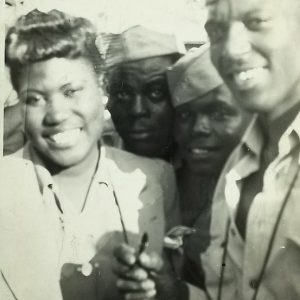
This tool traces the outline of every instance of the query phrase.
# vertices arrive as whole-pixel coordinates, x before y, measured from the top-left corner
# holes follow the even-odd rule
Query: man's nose
[[[205,135],[207,136],[211,134],[211,126],[210,119],[208,116],[204,115],[201,114],[196,117],[192,128],[194,134],[198,134]]]
[[[223,56],[231,60],[237,60],[245,58],[250,52],[251,48],[251,44],[250,37],[248,30],[245,25],[241,22],[233,22],[235,23],[231,23],[228,32],[224,46]]]
[[[132,102],[131,108],[130,109],[131,115],[136,116],[143,116],[148,115],[149,111],[147,100],[142,97],[142,95],[138,94],[136,94]]]
[[[66,120],[69,117],[70,113],[69,104],[67,100],[62,96],[57,95],[48,100],[46,114],[44,120],[45,125],[50,126],[54,126],[59,124]]]

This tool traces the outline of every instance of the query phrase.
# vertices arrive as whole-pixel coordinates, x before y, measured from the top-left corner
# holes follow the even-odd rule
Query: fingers
[[[155,271],[157,272],[161,270],[163,265],[163,261],[161,257],[156,253],[150,253],[150,254],[143,252],[137,259],[135,249],[126,244],[122,244],[122,245],[116,248],[114,252],[114,254],[117,259],[124,266],[122,267],[120,268],[124,270],[127,268],[125,266],[134,266],[138,259],[138,262],[139,266],[146,269],[150,271]]]
[[[147,279],[149,276],[148,272],[142,268],[136,267],[132,268],[125,266],[126,267],[122,267],[117,270],[116,271],[116,272],[119,276],[120,277],[125,279],[134,280],[139,282]]]
[[[143,253],[139,256],[138,260],[140,265],[141,266],[150,271],[153,271],[158,272],[162,269],[163,265],[163,261],[161,257],[156,253],[151,253],[149,254]]]
[[[152,280],[148,279],[140,282],[121,279],[117,281],[117,287],[118,287],[120,291],[125,293],[125,299],[134,299],[138,300],[140,299],[144,300],[146,299],[150,299],[156,295],[155,283]]]
[[[130,300],[139,300],[152,299],[156,294],[156,285],[154,280],[159,272],[163,266],[163,260],[158,254],[154,253],[148,254],[144,252],[140,254],[140,256],[136,259],[136,251],[128,245],[124,244],[115,249],[114,254],[117,259],[119,263],[116,272],[119,278],[117,282],[117,287],[124,295],[125,299]]]
[[[136,254],[135,249],[126,244],[122,244],[114,250],[114,255],[119,262],[128,266],[133,266],[136,262]]]

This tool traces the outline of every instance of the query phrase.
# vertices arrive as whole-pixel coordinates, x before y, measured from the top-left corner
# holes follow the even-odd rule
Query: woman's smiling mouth
[[[48,139],[51,143],[53,145],[58,148],[68,148],[76,145],[79,139],[79,137],[81,133],[81,129],[79,128],[74,128],[76,129],[71,129],[62,131],[57,133],[48,135]]]

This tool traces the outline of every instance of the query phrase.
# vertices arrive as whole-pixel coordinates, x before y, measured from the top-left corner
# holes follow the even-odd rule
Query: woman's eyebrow
[[[65,83],[60,86],[60,89],[64,89],[71,86],[76,86],[85,84],[88,81],[85,79],[81,79],[83,80],[77,79],[79,80],[70,81]]]

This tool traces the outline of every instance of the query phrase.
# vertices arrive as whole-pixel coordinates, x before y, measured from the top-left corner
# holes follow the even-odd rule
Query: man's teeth
[[[263,68],[253,68],[255,69],[250,69],[246,71],[244,71],[234,74],[234,78],[236,82],[242,82],[253,79],[256,76],[260,74],[263,70]]]
[[[202,154],[206,154],[209,153],[209,150],[200,148],[192,148],[191,151],[192,153],[198,155]]]
[[[51,140],[52,140],[57,144],[70,144],[76,142],[78,137],[80,133],[80,129],[78,127],[77,129],[67,130],[63,132],[58,133],[50,136]]]

